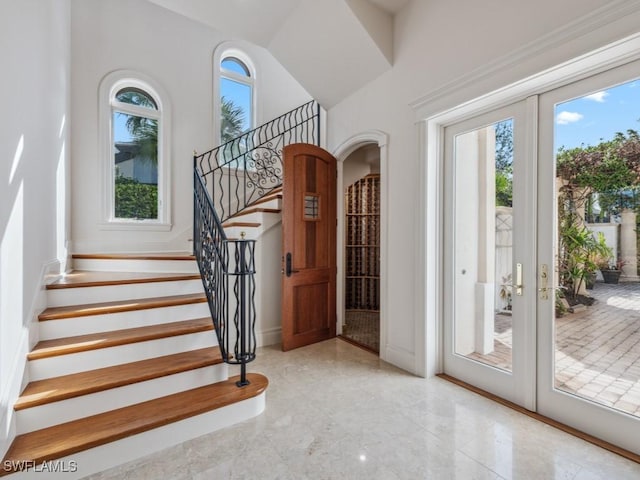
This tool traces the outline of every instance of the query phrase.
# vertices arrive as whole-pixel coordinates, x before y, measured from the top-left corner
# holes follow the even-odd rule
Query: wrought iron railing
[[[227,238],[199,172],[194,167],[194,250],[223,360],[227,363],[241,365],[241,377],[237,383],[239,387],[249,384],[246,375],[246,364],[255,359],[256,344],[255,329],[256,314],[255,307],[255,240],[231,240]],[[230,282],[233,288],[231,296],[229,290]]]
[[[196,157],[196,165],[219,213],[219,218],[223,222],[282,185],[283,176],[282,149],[287,145],[294,143],[311,143],[320,146],[320,108],[317,102],[311,101],[263,125]]]
[[[282,150],[285,146],[294,143],[309,143],[320,144],[320,110],[317,102],[311,101],[269,122],[201,155],[194,154],[194,221],[193,244],[223,360],[227,363],[241,365],[241,377],[238,386],[247,385],[246,364],[255,359],[256,346],[255,325],[256,319],[255,300],[255,240],[228,240],[221,223],[282,185],[283,175]]]

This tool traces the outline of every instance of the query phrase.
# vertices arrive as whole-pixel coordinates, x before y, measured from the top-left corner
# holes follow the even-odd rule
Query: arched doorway
[[[357,149],[345,159],[343,167],[343,190],[345,235],[344,240],[344,315],[342,329],[342,335],[347,339],[379,354],[380,322],[380,160],[379,149],[376,144],[368,144]]]
[[[338,272],[337,333],[343,338],[378,354],[384,359],[386,355],[386,263],[386,213],[387,199],[386,195],[387,135],[381,132],[373,131],[350,138],[337,149],[335,155],[338,160],[338,232],[337,237]]]

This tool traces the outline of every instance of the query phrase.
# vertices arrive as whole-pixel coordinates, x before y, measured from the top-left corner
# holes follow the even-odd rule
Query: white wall
[[[22,385],[27,352],[37,339],[34,318],[44,307],[43,281],[46,273],[54,273],[65,263],[68,232],[66,211],[67,203],[66,181],[68,174],[69,88],[69,2],[65,0],[0,0],[0,63],[2,70],[0,89],[4,114],[0,118],[0,458],[4,455],[14,432],[13,405]]]
[[[474,81],[457,88],[456,94],[460,101],[472,99],[632,33],[638,24],[632,17],[624,18],[616,25],[604,28],[587,30],[559,47],[550,48],[532,58],[524,56],[520,65],[484,77],[480,77],[482,71],[499,66],[499,61],[513,51],[547,41],[547,35],[564,27],[571,27],[574,20],[612,3],[604,0],[542,0],[535,2],[496,0],[480,2],[473,0],[433,0],[427,1],[413,0],[395,17],[394,64],[392,69],[328,111],[328,150],[333,151],[347,139],[364,131],[381,130],[389,135],[389,160],[388,167],[389,211],[388,332],[387,345],[381,345],[381,357],[416,374],[425,374],[424,350],[425,340],[424,296],[424,268],[419,261],[424,233],[417,228],[422,195],[418,154],[420,139],[416,115],[409,104],[430,94],[434,109],[454,108],[456,104],[440,105],[442,97],[438,92],[447,92],[447,84],[463,77],[479,76],[480,81]],[[602,20],[608,12],[602,11],[597,20]]]
[[[343,177],[344,193],[346,193],[349,186],[370,173],[380,173],[380,150],[378,145],[372,144],[358,149],[348,156],[343,163]]]
[[[72,129],[72,224],[73,252],[184,250],[191,235],[192,211],[192,150],[203,152],[213,147],[213,52],[219,44],[230,39],[202,24],[188,19],[143,0],[72,0],[72,83],[73,87],[72,110],[74,118]],[[100,230],[100,153],[98,149],[98,90],[101,79],[108,73],[120,69],[136,70],[154,79],[167,92],[172,110],[171,154],[172,170],[172,229],[168,232],[111,231]],[[265,49],[247,43],[238,42],[255,63],[257,71],[257,123],[261,124],[309,100],[309,95]]]

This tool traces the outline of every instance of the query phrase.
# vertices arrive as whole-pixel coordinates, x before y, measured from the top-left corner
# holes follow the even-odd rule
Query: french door
[[[636,215],[640,210],[640,73],[640,62],[634,62],[445,127],[444,134],[444,285],[443,372],[517,404],[640,455],[640,279],[638,275],[639,230]],[[614,265],[623,259],[622,283],[610,286],[598,273],[592,287],[586,288],[598,263]]]
[[[518,103],[450,126],[445,129],[445,247],[445,290],[444,372],[529,409],[535,409],[535,222],[535,171],[527,135],[527,101]]]
[[[640,149],[632,131],[640,128],[640,62],[635,62],[540,95],[539,110],[539,182],[542,187],[538,196],[538,263],[549,268],[548,289],[540,292],[538,303],[538,377],[537,386],[538,412],[640,455],[640,286],[637,267],[638,237],[636,214],[640,205],[637,186],[640,172],[633,169]],[[611,250],[605,255],[598,251],[599,262],[614,265],[621,260],[628,262],[622,269],[623,283],[606,284],[599,274],[591,289],[566,282],[567,262],[571,261],[574,246],[566,237],[588,231],[593,239],[602,238]],[[596,302],[585,308],[578,304],[574,313],[564,311],[567,301],[589,303],[589,297]],[[557,290],[560,285],[564,301],[558,298]]]

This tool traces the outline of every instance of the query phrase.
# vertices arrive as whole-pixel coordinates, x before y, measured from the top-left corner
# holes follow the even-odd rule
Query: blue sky
[[[126,122],[129,116],[130,115],[119,113],[114,113],[114,142],[132,142],[133,138],[126,127]]]
[[[556,105],[555,114],[555,142],[556,150],[560,147],[571,148],[586,145],[597,145],[602,140],[611,140],[617,132],[625,132],[629,129],[640,130],[640,80],[636,80]]]
[[[251,110],[251,87],[245,84],[223,77],[221,77],[221,95],[230,100],[237,106],[241,107],[245,113],[243,125],[243,130],[247,130],[250,128],[251,116],[250,114]]]

